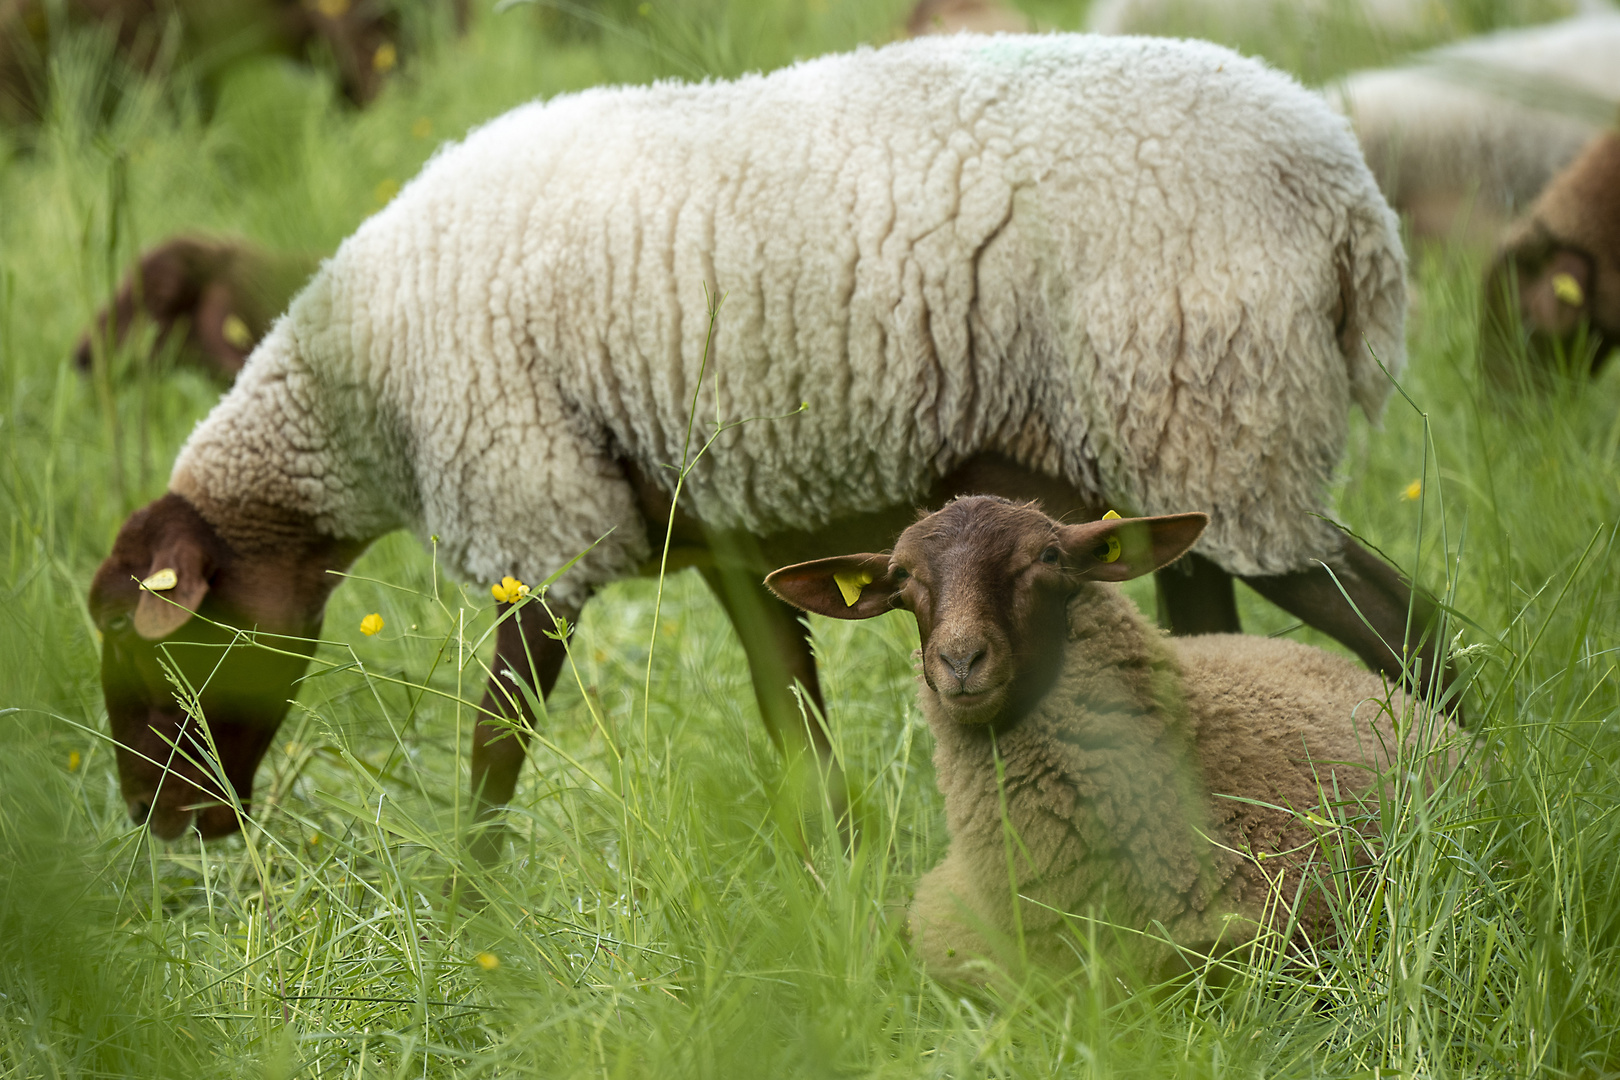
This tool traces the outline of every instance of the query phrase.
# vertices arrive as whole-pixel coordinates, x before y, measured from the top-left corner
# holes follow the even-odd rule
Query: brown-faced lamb
[[[1620,343],[1620,132],[1609,131],[1592,140],[1580,157],[1554,179],[1525,216],[1506,233],[1485,280],[1481,305],[1480,358],[1485,377],[1500,389],[1541,385],[1555,364],[1596,373]]]
[[[899,608],[913,613],[920,633],[920,706],[936,739],[935,764],[951,837],[947,858],[920,881],[909,914],[914,943],[932,972],[945,979],[978,978],[991,964],[1074,963],[1073,916],[1098,916],[1146,936],[1146,956],[1171,959],[1171,944],[1202,955],[1244,945],[1268,929],[1274,944],[1323,940],[1335,933],[1319,837],[1326,829],[1351,854],[1360,850],[1378,817],[1369,810],[1399,744],[1418,754],[1456,735],[1450,722],[1407,710],[1401,692],[1345,659],[1292,641],[1237,635],[1166,638],[1112,584],[1150,572],[1182,556],[1207,524],[1201,513],[1063,525],[1031,505],[977,495],[956,500],[904,530],[890,554],[861,554],[822,559],[777,570],[766,581],[780,597],[810,612],[859,620]]]
[[[972,490],[1043,499],[1053,511],[1094,518],[1111,502],[1146,513],[1193,505],[1211,513],[1188,573],[1163,578],[1169,623],[1180,632],[1238,628],[1232,574],[1393,674],[1409,644],[1425,680],[1438,676],[1433,641],[1419,642],[1433,609],[1390,566],[1349,540],[1324,517],[1353,404],[1376,416],[1403,359],[1404,261],[1396,224],[1342,119],[1288,77],[1208,43],[1096,37],[962,34],[825,57],[738,81],[599,88],[518,108],[444,151],[323,265],[178,455],[167,494],[129,518],[92,584],[89,607],[103,636],[102,682],[129,812],[162,836],[236,829],[260,757],[287,710],[303,660],[242,645],[229,678],[214,674],[221,625],[295,637],[287,652],[308,654],[339,571],[373,540],[400,527],[437,537],[440,564],[465,579],[539,581],[568,564],[545,599],[571,621],[598,586],[658,565],[690,419],[715,440],[686,477],[669,536],[676,564],[699,563],[739,628],[766,725],[802,731],[793,681],[821,703],[804,623],[759,583],[768,569],[846,544],[888,545],[916,507]],[[511,796],[526,752],[507,718],[526,717],[511,678],[549,693],[565,654],[533,602],[502,624],[472,751],[472,786],[484,817]],[[159,648],[193,679],[233,791],[193,761],[167,769],[173,743],[200,739],[161,673]],[[727,295],[710,339],[709,302]]]

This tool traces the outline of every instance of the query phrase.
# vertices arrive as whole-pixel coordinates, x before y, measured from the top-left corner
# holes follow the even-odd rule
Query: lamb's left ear
[[[1112,518],[1063,527],[1060,542],[1067,566],[1091,580],[1124,581],[1156,570],[1174,561],[1189,549],[1209,523],[1208,515],[1198,512],[1142,518]]]
[[[889,576],[890,556],[881,554],[857,554],[815,560],[778,569],[766,577],[765,583],[778,598],[804,610],[830,617],[850,620],[867,619],[893,609],[898,586]]]

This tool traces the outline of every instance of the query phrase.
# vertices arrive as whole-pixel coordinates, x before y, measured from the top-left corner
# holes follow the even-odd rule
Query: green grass
[[[332,602],[319,661],[258,779],[259,810],[245,837],[160,844],[129,825],[119,798],[97,678],[98,643],[83,606],[89,579],[126,512],[160,492],[176,448],[217,391],[191,371],[142,371],[119,360],[103,381],[83,380],[67,363],[72,340],[132,251],[175,230],[229,231],[280,247],[328,251],[445,139],[519,101],[597,83],[764,67],[890,35],[901,4],[712,2],[681,9],[602,6],[617,30],[523,7],[483,19],[467,42],[439,45],[365,114],[337,107],[322,77],[271,63],[237,70],[206,106],[199,92],[124,78],[89,41],[59,55],[52,118],[0,147],[0,935],[0,1076],[1165,1076],[1599,1076],[1620,1073],[1620,590],[1612,530],[1620,510],[1620,374],[1568,387],[1510,414],[1479,393],[1472,350],[1480,253],[1438,245],[1415,259],[1410,371],[1380,430],[1357,421],[1339,500],[1340,516],[1467,615],[1481,765],[1469,790],[1388,806],[1386,842],[1345,940],[1310,969],[1259,964],[1148,991],[1109,953],[1084,970],[965,999],[928,981],[898,935],[897,908],[946,843],[910,672],[915,633],[904,617],[815,627],[836,741],[864,797],[863,842],[852,857],[811,807],[802,831],[775,793],[791,783],[759,724],[740,648],[698,579],[670,577],[654,628],[655,582],[616,584],[587,609],[512,810],[513,858],[490,875],[469,866],[459,843],[469,735],[494,616],[486,585],[446,581],[414,539],[393,535],[370,550]],[[1314,75],[1364,61],[1378,43],[1259,42],[1284,63],[1308,45]],[[1292,621],[1246,593],[1250,628],[1281,632]],[[470,882],[489,900],[480,910],[445,898]],[[1036,15],[1072,26],[1080,12],[1047,4]],[[387,621],[375,638],[357,630],[370,611]]]

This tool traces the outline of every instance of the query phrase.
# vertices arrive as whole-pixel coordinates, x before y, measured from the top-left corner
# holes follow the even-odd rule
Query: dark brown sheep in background
[[[13,126],[35,122],[45,113],[48,59],[70,34],[103,27],[112,37],[113,52],[135,70],[151,73],[171,63],[190,64],[201,81],[209,83],[234,63],[256,56],[281,56],[333,65],[342,94],[355,105],[364,105],[376,97],[388,77],[398,69],[407,45],[398,4],[381,0],[67,0],[58,7],[43,0],[0,0],[0,123]],[[468,19],[468,0],[452,0],[452,17],[458,30],[464,30]],[[440,0],[421,0],[422,10],[431,10]]]
[[[1526,217],[1508,230],[1485,281],[1482,301],[1480,355],[1485,376],[1501,389],[1542,382],[1563,353],[1565,363],[1595,374],[1620,342],[1620,132],[1610,131],[1596,137],[1570,166],[1558,175],[1535,202]],[[1526,366],[1518,364],[1522,348]]]
[[[1162,568],[1186,552],[1209,520],[1203,513],[1061,524],[1031,505],[978,495],[959,499],[907,528],[890,554],[848,555],[786,567],[768,576],[769,587],[789,603],[833,618],[864,619],[901,607],[915,615],[920,635],[920,704],[937,742],[934,761],[952,843],[944,861],[921,879],[909,913],[914,942],[933,975],[950,980],[980,980],[990,964],[1016,966],[1021,954],[1038,963],[1073,967],[1078,955],[1071,916],[1100,916],[1146,936],[1149,965],[1160,968],[1174,956],[1169,942],[1204,955],[1248,944],[1269,930],[1273,946],[1330,939],[1337,930],[1326,896],[1333,862],[1357,856],[1377,829],[1376,793],[1403,740],[1415,752],[1442,746],[1458,734],[1444,717],[1410,708],[1386,680],[1343,658],[1292,641],[1227,634],[1169,639],[1141,617],[1132,601],[1110,585]]]
[[[227,383],[233,380],[253,348],[319,264],[314,256],[269,252],[243,241],[181,236],[146,252],[123,279],[111,304],[99,312],[92,326],[82,333],[74,351],[75,361],[80,370],[91,370],[97,350],[121,345],[142,317],[155,326],[154,352],[163,348],[176,333],[184,333],[178,358],[203,368]]]

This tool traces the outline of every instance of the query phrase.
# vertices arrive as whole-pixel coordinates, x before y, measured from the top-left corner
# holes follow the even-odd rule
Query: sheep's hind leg
[[[1426,593],[1414,587],[1391,565],[1348,538],[1341,553],[1331,560],[1332,573],[1320,565],[1290,574],[1247,577],[1243,580],[1268,600],[1349,647],[1374,671],[1407,683],[1410,690],[1427,695],[1435,682],[1440,609]],[[1416,658],[1414,670],[1420,685],[1411,685],[1399,649]],[[1456,674],[1449,666],[1439,674],[1440,690],[1449,688]]]
[[[543,606],[531,601],[499,626],[492,672],[473,734],[471,785],[475,824],[471,850],[480,863],[490,866],[500,857],[506,833],[496,818],[514,793],[535,719],[526,697],[514,680],[520,680],[544,700],[554,687],[567,651],[562,641],[547,634],[555,626]],[[574,612],[557,612],[572,621]]]
[[[1177,636],[1241,632],[1232,575],[1212,561],[1194,553],[1190,553],[1175,563],[1155,572],[1159,624]]]

